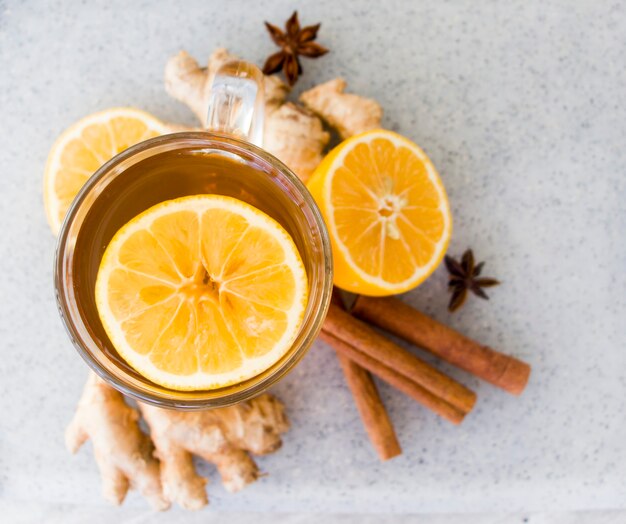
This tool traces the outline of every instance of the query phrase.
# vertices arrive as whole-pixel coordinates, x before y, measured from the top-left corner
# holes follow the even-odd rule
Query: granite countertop
[[[323,22],[319,41],[333,50],[326,58],[304,62],[305,73],[296,90],[339,75],[347,79],[351,91],[377,99],[385,109],[384,125],[416,140],[432,158],[448,189],[456,225],[450,251],[457,256],[469,245],[486,264],[485,272],[504,281],[488,301],[472,300],[455,316],[446,312],[446,276],[444,268],[403,299],[472,337],[530,362],[534,368],[528,390],[517,399],[448,366],[440,367],[478,392],[479,405],[460,428],[451,426],[384,384],[379,385],[405,453],[387,464],[379,463],[368,442],[332,351],[319,341],[300,365],[273,390],[287,404],[293,427],[281,451],[258,461],[269,476],[239,494],[227,495],[206,463],[199,468],[212,479],[209,489],[212,511],[455,513],[626,509],[626,204],[626,8],[618,1],[402,2],[320,0],[297,4],[303,23]],[[87,369],[70,344],[56,312],[52,286],[53,240],[42,207],[42,174],[49,146],[64,128],[90,111],[131,104],[172,122],[193,123],[188,109],[165,95],[162,79],[166,58],[183,48],[202,61],[219,45],[258,63],[274,50],[261,21],[283,22],[296,4],[288,1],[86,2],[0,1],[0,186],[2,235],[0,245],[0,385],[0,505],[67,508],[85,515],[109,510],[100,495],[100,481],[89,446],[72,458],[63,447],[63,434],[83,385]],[[147,512],[146,502],[133,492],[122,509],[108,513],[118,520]]]

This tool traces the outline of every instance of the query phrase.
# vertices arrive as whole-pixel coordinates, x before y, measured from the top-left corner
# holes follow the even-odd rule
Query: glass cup
[[[261,393],[288,373],[302,358],[318,334],[329,305],[332,287],[332,257],[328,234],[319,209],[305,186],[286,165],[250,142],[261,143],[263,122],[263,99],[262,74],[255,66],[239,61],[226,64],[214,75],[207,118],[211,131],[178,133],[157,137],[138,144],[119,154],[98,169],[77,195],[66,216],[59,235],[55,263],[55,285],[59,311],[74,346],[93,371],[118,390],[138,400],[162,407],[187,410],[223,407],[243,401]],[[104,250],[118,229],[137,214],[163,200],[199,193],[225,194],[248,202],[278,220],[291,235],[300,252],[308,276],[309,296],[302,324],[292,345],[285,355],[264,372],[240,383],[219,389],[196,391],[177,391],[155,384],[138,373],[119,356],[100,323],[95,303],[95,279]]]

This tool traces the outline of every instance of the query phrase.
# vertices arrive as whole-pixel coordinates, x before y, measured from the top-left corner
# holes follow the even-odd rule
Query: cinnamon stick
[[[459,424],[464,418],[466,413],[435,395],[410,379],[378,361],[365,353],[361,352],[349,343],[336,336],[326,329],[321,329],[320,338],[330,345],[338,352],[344,355],[361,367],[366,369],[416,401],[452,423]]]
[[[527,384],[531,369],[529,365],[522,361],[475,342],[452,329],[423,314],[396,298],[392,297],[379,298],[359,296],[354,304],[352,312],[357,316],[390,332],[424,349],[490,383],[514,395],[520,395]]]
[[[398,346],[334,304],[330,305],[329,311],[324,323],[323,329],[367,356],[402,375],[464,413],[468,413],[472,408],[476,399],[475,393],[437,370],[409,352]],[[369,367],[363,366],[372,371]]]
[[[401,454],[401,449],[392,424],[372,377],[369,372],[339,352],[335,352],[340,363],[342,370],[367,434],[380,459],[384,461]],[[332,303],[345,310],[344,303],[339,292],[335,287],[331,299]]]
[[[384,462],[402,453],[394,428],[374,382],[369,372],[338,351],[337,356],[341,366],[348,385],[351,391],[365,429],[371,442],[379,457]]]

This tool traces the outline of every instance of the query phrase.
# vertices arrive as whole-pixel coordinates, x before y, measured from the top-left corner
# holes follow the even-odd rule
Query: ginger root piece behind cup
[[[324,129],[320,119],[304,107],[285,101],[290,88],[276,76],[265,76],[265,118],[263,146],[265,150],[277,157],[306,182],[323,157],[323,152],[330,139],[329,135]],[[224,49],[218,49],[210,56],[207,67],[202,67],[186,52],[182,51],[169,59],[165,71],[165,84],[168,94],[187,105],[204,126],[207,113],[211,76],[224,62],[238,58]]]

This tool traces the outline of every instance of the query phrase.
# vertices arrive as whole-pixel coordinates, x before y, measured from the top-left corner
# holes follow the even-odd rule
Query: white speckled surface
[[[449,372],[479,392],[479,406],[461,427],[452,427],[384,385],[380,385],[405,453],[389,464],[379,464],[369,446],[333,355],[321,342],[275,391],[288,405],[293,426],[280,453],[259,460],[270,476],[236,496],[225,493],[207,466],[200,467],[215,480],[210,486],[211,509],[225,511],[452,513],[626,508],[626,146],[626,8],[618,1],[415,2],[377,1],[342,3],[327,0],[297,4],[304,23],[323,22],[319,40],[333,50],[327,58],[305,62],[302,89],[319,80],[345,75],[353,91],[376,98],[386,108],[385,125],[413,138],[429,153],[447,185],[456,222],[451,252],[457,254],[470,244],[487,263],[485,272],[505,281],[488,302],[473,300],[454,318],[445,312],[445,275],[443,269],[405,299],[471,336],[530,361],[535,368],[528,391],[518,400],[453,370]],[[0,500],[17,504],[67,504],[104,512],[97,472],[88,448],[71,459],[63,448],[62,434],[79,394],[87,370],[68,341],[55,310],[51,275],[54,241],[47,228],[41,202],[41,178],[48,149],[59,131],[86,113],[111,106],[136,105],[170,121],[193,122],[185,108],[167,97],[161,84],[165,58],[183,47],[202,60],[218,44],[259,62],[272,50],[261,20],[280,22],[290,14],[294,1],[93,2],[0,1],[0,195],[1,199],[0,284]],[[145,502],[133,493],[127,500],[127,515],[140,519]]]

